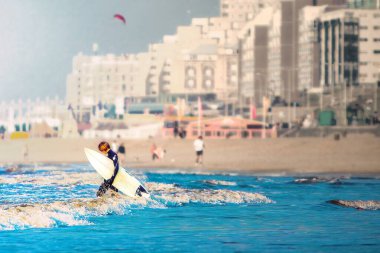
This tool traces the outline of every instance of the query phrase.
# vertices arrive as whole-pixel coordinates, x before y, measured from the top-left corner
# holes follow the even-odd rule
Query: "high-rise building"
[[[352,85],[358,85],[358,73],[359,51],[359,19],[355,18],[352,12],[345,10],[339,10],[337,11],[329,12],[322,14],[318,23],[318,34],[320,42],[320,46],[321,58],[320,62],[321,76],[321,86],[326,87],[334,87],[349,80]]]
[[[298,74],[299,84],[299,88],[307,89],[318,86],[333,87],[338,84],[347,83],[354,86],[370,84],[374,84],[378,79],[377,69],[380,64],[380,26],[378,25],[380,20],[380,11],[376,9],[359,9],[333,8],[326,6],[320,7],[307,7],[303,8],[300,14],[299,58],[299,70]]]
[[[359,65],[358,69],[359,73],[359,80],[360,85],[375,84],[379,78],[378,73],[379,75],[378,69],[380,66],[380,9],[355,9],[357,10],[352,10],[353,16],[359,20]]]
[[[241,31],[239,37],[239,45],[240,59],[239,63],[240,69],[240,94],[247,98],[252,98],[257,107],[261,104],[262,97],[272,92],[268,88],[268,34],[269,26],[273,17],[273,13],[274,9],[271,7],[267,7],[254,19],[246,24],[244,28]]]
[[[318,21],[324,12],[328,11],[332,8],[324,4],[323,6],[306,6],[300,10],[299,19],[298,56],[298,90],[309,90],[314,87],[320,87],[320,60],[321,56],[320,51],[320,46],[318,32]]]
[[[220,0],[220,16],[224,18],[228,18],[230,20],[238,22],[246,22],[253,19],[260,13],[262,9],[272,6],[277,1],[273,0]]]
[[[179,27],[176,34],[172,36],[165,36],[163,43],[151,45],[149,51],[154,59],[151,63],[151,68],[158,70],[154,73],[150,71],[151,80],[158,88],[158,100],[162,102],[174,102],[178,98],[185,98],[192,100],[198,96],[223,99],[231,95],[231,86],[236,92],[237,88],[237,76],[238,72],[237,61],[238,56],[237,49],[228,44],[234,40],[226,34],[223,29],[214,29],[215,19],[201,19],[195,20],[191,26]],[[220,25],[223,22],[215,22]]]
[[[302,8],[309,5],[312,6],[327,5],[325,4],[336,6],[345,4],[347,0],[280,0],[278,7],[274,14],[272,22],[269,31],[269,69],[268,73],[270,73],[269,79],[273,90],[275,91],[276,95],[296,101],[299,100],[298,75],[298,71],[299,29],[299,13]]]

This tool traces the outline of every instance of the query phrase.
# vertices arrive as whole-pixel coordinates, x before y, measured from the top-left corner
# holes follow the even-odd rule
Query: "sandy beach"
[[[191,140],[170,139],[160,140],[123,140],[126,147],[127,156],[125,167],[150,169],[159,168],[207,171],[211,170],[222,171],[235,171],[251,173],[257,172],[296,173],[380,173],[380,139],[368,134],[349,135],[349,136],[338,141],[331,137],[323,138],[290,138],[243,140],[205,140],[206,147],[203,166],[195,165],[195,156]],[[96,150],[99,140],[73,139],[29,139],[27,140],[4,140],[0,142],[0,164],[4,165],[26,163],[87,163],[83,150],[85,146]],[[152,161],[149,149],[153,142],[166,150],[166,155],[162,160]]]

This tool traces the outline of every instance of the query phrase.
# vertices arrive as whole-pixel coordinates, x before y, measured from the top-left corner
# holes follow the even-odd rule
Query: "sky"
[[[31,98],[32,99],[58,96],[63,99],[66,91],[66,79],[72,68],[73,57],[79,53],[91,54],[93,42],[99,45],[99,54],[118,54],[146,52],[149,44],[160,42],[164,35],[175,34],[177,25],[190,25],[192,17],[207,17],[219,15],[219,0],[0,0],[0,101],[6,101]],[[121,14],[126,18],[127,25],[112,17],[116,14]]]

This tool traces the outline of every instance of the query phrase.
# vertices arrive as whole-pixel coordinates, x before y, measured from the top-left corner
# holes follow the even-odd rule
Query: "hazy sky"
[[[0,100],[54,96],[65,97],[66,77],[71,70],[73,57],[80,52],[90,54],[94,42],[99,43],[99,54],[113,53],[114,54],[145,52],[149,43],[159,42],[165,34],[174,34],[178,25],[189,25],[192,17],[219,16],[219,0],[0,0]],[[124,26],[119,20],[112,18],[115,13],[123,14],[128,24]]]

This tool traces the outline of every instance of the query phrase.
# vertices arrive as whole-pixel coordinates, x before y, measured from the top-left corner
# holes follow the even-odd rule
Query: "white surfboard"
[[[112,177],[114,170],[114,166],[112,160],[100,153],[91,149],[85,148],[84,150],[87,157],[89,161],[96,171],[106,180]],[[119,167],[119,170],[112,185],[120,191],[125,194],[131,197],[137,197],[136,193],[137,189],[141,186],[147,192],[144,186],[134,177],[128,174],[123,168]],[[149,194],[141,192],[142,196],[149,199]]]

